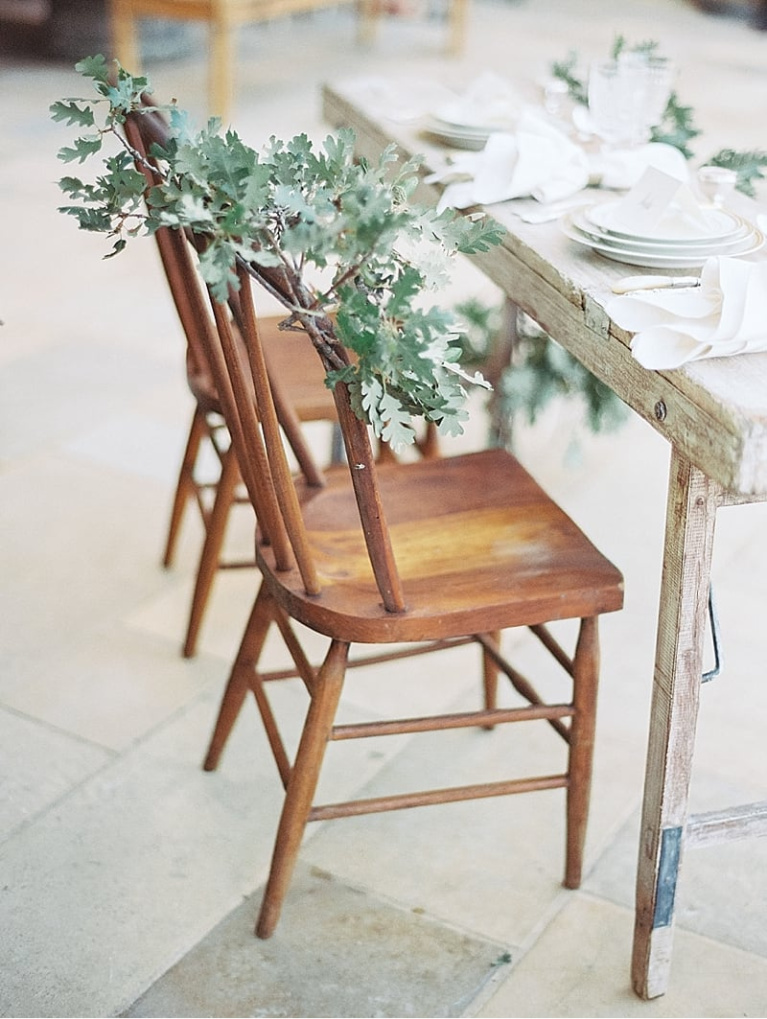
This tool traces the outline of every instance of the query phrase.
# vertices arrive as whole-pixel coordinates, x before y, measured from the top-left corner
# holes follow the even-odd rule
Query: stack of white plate
[[[422,131],[428,136],[455,148],[478,150],[483,149],[491,133],[500,130],[510,130],[499,126],[487,126],[455,123],[432,114],[423,122]]]
[[[561,222],[565,234],[573,240],[612,260],[632,265],[654,268],[689,268],[702,266],[712,255],[745,255],[757,250],[765,243],[765,237],[757,227],[733,212],[723,209],[706,209],[701,217],[669,216],[647,231],[619,229],[610,223],[618,223],[619,199],[580,208],[564,217]]]

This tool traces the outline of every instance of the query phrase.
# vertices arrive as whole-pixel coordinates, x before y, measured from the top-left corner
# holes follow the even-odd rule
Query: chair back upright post
[[[191,262],[185,239],[179,232],[162,226],[154,234],[167,282],[186,338],[192,372],[203,372],[208,368],[204,349],[210,342],[213,326]],[[150,154],[152,143],[163,145],[168,141],[168,129],[159,112],[150,108],[152,104],[145,100],[146,112],[128,114],[125,119],[124,130],[127,141],[139,156],[137,168],[143,173],[150,189],[159,182],[152,168],[155,164]],[[201,334],[204,330],[209,332],[207,343],[203,341]]]

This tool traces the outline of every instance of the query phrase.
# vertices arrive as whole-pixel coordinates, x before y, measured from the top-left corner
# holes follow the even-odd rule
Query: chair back
[[[196,257],[199,250],[199,239],[178,229],[160,227],[154,235],[167,281],[187,341],[188,357],[188,375],[192,378],[215,379],[207,354],[216,344],[216,327],[210,313],[208,300],[196,266]],[[148,96],[142,96],[144,110],[126,115],[124,130],[127,141],[137,154],[136,164],[147,180],[148,188],[158,183],[157,166],[150,153],[154,143],[164,148],[169,140],[169,127],[161,112]],[[273,390],[273,398],[281,426],[305,480],[310,486],[321,487],[324,483],[323,475],[310,451],[302,431],[301,423],[283,386],[275,379]],[[238,294],[231,292],[228,311],[240,334],[242,313]]]
[[[242,335],[247,353],[247,373],[242,363],[227,306],[211,299],[217,330],[216,343],[208,350],[208,357],[233,436],[245,479],[259,519],[273,550],[278,570],[298,567],[306,594],[319,595],[321,591],[317,570],[303,520],[298,493],[286,459],[272,381],[267,370],[253,302],[251,277],[244,265],[238,268]],[[338,382],[334,390],[337,412],[368,555],[379,593],[387,611],[405,612],[405,601],[395,561],[378,484],[376,460],[367,427],[353,412],[347,385]],[[255,401],[249,396],[249,378],[252,382]]]
[[[214,331],[204,294],[199,284],[186,239],[179,231],[161,227],[154,235],[171,294],[187,341],[192,372],[203,373],[208,369],[205,350],[208,343],[203,342],[203,333]],[[168,125],[161,113],[148,98],[143,97],[145,112],[127,114],[123,128],[127,141],[140,157],[136,164],[147,180],[148,187],[154,186],[159,180],[151,167],[156,166],[150,154],[152,144],[164,147],[169,137]]]

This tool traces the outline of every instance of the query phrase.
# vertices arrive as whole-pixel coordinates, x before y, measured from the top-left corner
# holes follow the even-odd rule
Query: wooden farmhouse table
[[[631,355],[628,335],[612,322],[605,309],[618,278],[653,270],[629,267],[580,252],[555,223],[528,225],[512,213],[509,203],[498,203],[483,210],[506,231],[502,244],[472,259],[514,304],[532,318],[670,442],[671,454],[660,602],[637,877],[632,977],[635,992],[646,1000],[663,994],[667,987],[672,947],[675,893],[682,849],[731,838],[767,834],[767,801],[704,814],[688,814],[688,800],[703,664],[703,648],[709,608],[710,575],[716,514],[718,507],[767,500],[767,353],[699,361],[670,372],[647,371]],[[323,87],[323,116],[331,126],[354,128],[359,154],[374,160],[393,141],[403,157],[422,154],[424,176],[444,165],[445,148],[429,142],[413,125],[388,119],[355,82],[339,82]],[[441,186],[422,184],[417,198],[437,203]]]

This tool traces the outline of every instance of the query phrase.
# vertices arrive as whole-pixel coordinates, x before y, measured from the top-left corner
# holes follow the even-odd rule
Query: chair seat
[[[367,553],[352,488],[341,472],[304,505],[304,521],[322,586],[321,597],[306,595],[298,570],[277,573],[269,546],[257,550],[264,577],[275,579],[274,594],[294,618],[328,636],[370,643],[440,639],[566,618],[588,617],[622,608],[623,577],[511,455],[501,449],[487,451],[408,465],[396,464],[378,469],[379,485],[407,603],[406,613],[387,612],[381,603]]]
[[[325,386],[325,373],[320,360],[306,340],[305,335],[279,329],[279,325],[287,316],[278,314],[259,318],[259,327],[266,359],[270,369],[281,382],[290,396],[291,403],[301,421],[334,421],[336,414],[333,393]],[[207,367],[198,367],[192,357],[187,357],[187,378],[189,387],[200,409],[207,413],[221,413],[220,403],[213,378]]]

